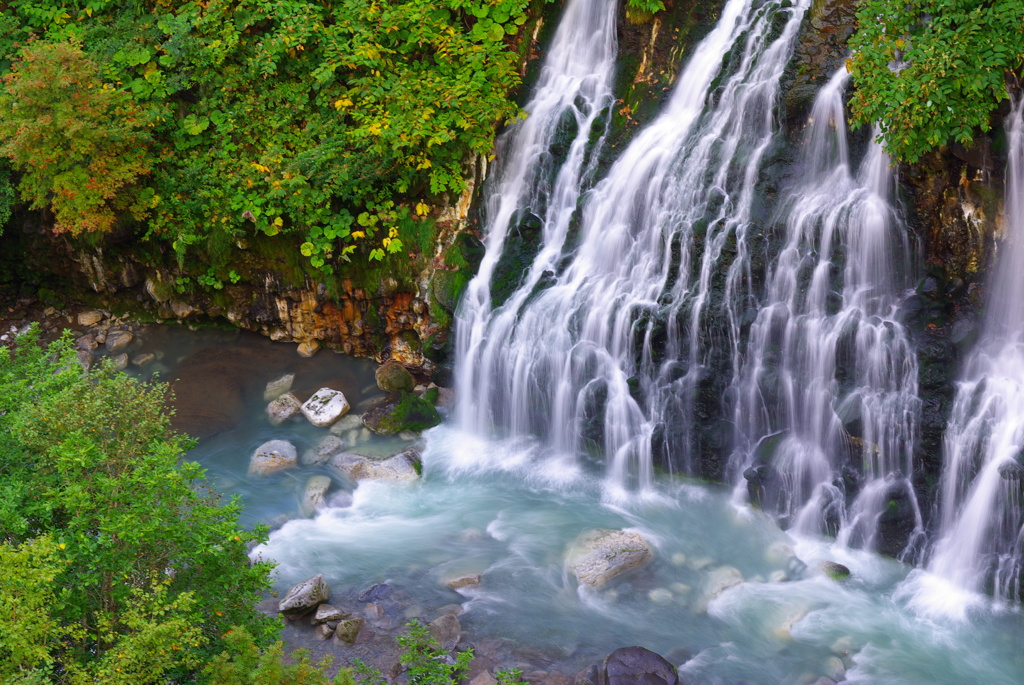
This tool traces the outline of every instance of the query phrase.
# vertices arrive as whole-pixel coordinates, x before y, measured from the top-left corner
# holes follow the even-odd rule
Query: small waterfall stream
[[[665,425],[693,420],[692,394],[705,369],[708,317],[725,320],[731,360],[738,362],[737,302],[749,287],[746,234],[760,162],[776,133],[773,111],[779,83],[806,5],[728,0],[714,29],[696,48],[662,114],[630,143],[601,182],[586,195],[578,229],[578,246],[561,255],[569,263],[557,266],[554,260],[535,265],[516,294],[493,314],[485,301],[492,270],[481,268],[460,318],[459,358],[463,410],[462,425],[471,430],[496,426],[518,437],[537,436],[543,448],[573,459],[595,445],[606,459],[606,496],[623,500],[629,491],[650,491],[653,477],[652,445],[659,430],[662,442],[671,439]],[[489,223],[487,264],[496,262],[507,220]],[[691,432],[685,430],[670,450],[682,455],[684,469],[692,466]],[[544,229],[559,238],[543,245],[542,254],[553,257],[562,246],[561,232]],[[715,272],[726,269],[724,292],[715,296]],[[545,224],[562,223],[564,214],[547,215]],[[544,269],[546,287],[537,291],[539,269]]]
[[[844,67],[818,92],[805,137],[801,174],[786,204],[785,244],[769,270],[765,301],[751,327],[744,366],[734,385],[738,396],[735,415],[739,446],[734,458],[741,466],[753,500],[802,532],[837,534],[842,542],[897,555],[913,551],[923,535],[922,520],[910,479],[918,418],[917,363],[907,335],[896,317],[898,291],[907,286],[896,274],[908,273],[906,237],[887,201],[894,180],[882,147],[872,140],[856,174],[847,147],[843,93],[849,77]],[[891,502],[911,509],[915,527],[878,539],[879,523]]]
[[[1024,552],[1024,508],[1022,504],[1024,433],[1024,242],[1024,101],[1017,101],[1008,120],[1008,159],[1005,201],[1006,241],[992,281],[981,342],[969,357],[961,376],[944,445],[945,459],[941,486],[941,536],[927,569],[956,587],[973,593],[990,589],[997,599],[1020,600]],[[934,597],[921,599],[925,606],[934,602]]]

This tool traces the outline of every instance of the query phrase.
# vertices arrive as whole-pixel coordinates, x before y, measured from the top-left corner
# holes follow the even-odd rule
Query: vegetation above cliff
[[[312,265],[328,273],[352,255],[377,259],[404,249],[398,226],[426,213],[446,194],[462,191],[463,162],[471,153],[489,154],[496,125],[519,115],[508,94],[519,84],[518,57],[529,0],[206,0],[199,2],[96,0],[13,0],[0,18],[0,73],[6,72],[0,96],[0,149],[20,174],[20,196],[34,207],[52,212],[54,229],[72,234],[102,233],[118,228],[170,243],[182,258],[191,251],[218,253],[256,233],[289,235]]]
[[[858,29],[850,41],[851,55],[848,65],[857,88],[852,103],[854,122],[871,125],[877,122],[886,150],[895,158],[913,163],[927,152],[954,140],[969,146],[977,129],[988,131],[992,112],[1007,98],[1008,81],[1019,78],[1024,64],[1024,0],[993,0],[987,3],[976,0],[911,0],[905,3],[888,0],[862,0],[857,13]]]

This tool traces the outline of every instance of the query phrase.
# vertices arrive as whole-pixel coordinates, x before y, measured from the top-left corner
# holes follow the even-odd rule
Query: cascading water
[[[982,340],[967,361],[958,388],[944,445],[945,461],[941,485],[941,535],[927,570],[969,593],[990,589],[997,598],[1020,599],[1024,552],[1024,507],[1022,501],[1024,446],[1024,100],[1017,101],[1008,120],[1008,150],[1005,204],[1006,242],[992,281]]]
[[[616,54],[615,27],[617,7],[616,0],[574,0],[568,4],[555,36],[531,100],[525,107],[528,117],[502,136],[496,145],[499,170],[486,187],[486,252],[476,276],[470,281],[462,301],[457,329],[461,396],[475,398],[459,404],[459,420],[464,425],[490,425],[495,410],[490,404],[492,376],[501,344],[511,335],[519,308],[545,274],[556,267],[580,195],[593,169],[601,144],[591,145],[591,135],[613,102],[612,79]],[[542,244],[520,287],[503,307],[493,309],[492,281],[509,232],[531,217],[542,224]],[[564,160],[553,153],[557,144],[570,136],[571,140]]]
[[[548,286],[540,291],[536,264],[518,292],[502,307],[490,313],[486,299],[492,270],[481,268],[459,322],[461,423],[470,430],[496,424],[516,436],[537,436],[557,453],[577,455],[595,443],[606,457],[606,494],[615,498],[630,490],[646,491],[652,486],[652,444],[656,436],[690,468],[694,450],[688,430],[674,440],[667,425],[688,425],[693,417],[692,396],[705,371],[710,316],[725,321],[727,358],[738,361],[738,303],[749,295],[746,237],[761,160],[776,134],[773,110],[781,77],[807,2],[758,4],[745,0],[729,0],[717,25],[695,50],[662,114],[635,138],[599,184],[587,194],[580,220],[578,247],[564,256],[569,264],[556,270],[563,239],[551,244],[550,260],[543,265]],[[488,259],[494,264],[503,239],[489,237]],[[490,224],[492,231],[505,231],[506,219]],[[719,269],[725,273],[724,286],[714,276]]]
[[[898,283],[899,257],[909,251],[887,200],[893,181],[882,146],[872,141],[856,175],[847,149],[843,93],[849,75],[843,67],[818,94],[805,138],[802,174],[787,202],[785,244],[769,270],[765,301],[751,327],[744,366],[735,384],[738,448],[734,459],[743,471],[753,500],[803,532],[838,534],[841,541],[897,555],[919,541],[923,527],[909,476],[918,420],[917,361],[905,332],[896,317]],[[908,509],[894,531],[878,540],[879,527],[887,507]]]

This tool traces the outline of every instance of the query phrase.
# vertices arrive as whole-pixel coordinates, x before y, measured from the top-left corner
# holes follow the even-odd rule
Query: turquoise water
[[[234,335],[163,331],[146,334],[146,345],[162,348],[163,375],[191,397],[214,395],[181,385],[224,383],[211,374],[181,374],[198,355],[228,351],[245,359],[248,372],[236,424],[203,440],[190,456],[204,464],[219,490],[240,496],[247,509],[243,520],[282,523],[255,553],[275,560],[278,590],[321,572],[337,592],[357,592],[377,582],[388,582],[426,614],[453,602],[463,604],[462,625],[474,637],[508,638],[555,661],[550,667],[570,675],[619,646],[638,644],[668,656],[696,683],[810,683],[824,675],[843,676],[848,683],[911,684],[1024,683],[1024,655],[1018,647],[1024,626],[1020,613],[978,598],[960,619],[911,608],[918,588],[936,581],[922,572],[872,554],[844,549],[829,540],[791,537],[760,513],[733,504],[727,488],[667,478],[627,505],[603,502],[600,465],[558,458],[528,441],[486,442],[443,425],[426,433],[423,442],[424,478],[410,483],[352,483],[335,474],[331,494],[350,492],[352,505],[326,509],[314,518],[299,518],[298,497],[306,480],[326,467],[300,467],[265,477],[246,475],[249,456],[258,443],[274,438],[292,439],[302,452],[328,433],[297,419],[275,429],[264,419],[264,384],[286,372],[296,372],[296,386],[312,391],[324,384],[339,385],[355,404],[379,393],[372,387],[372,364],[323,352],[310,361],[297,358],[293,346]],[[580,587],[567,569],[566,550],[579,535],[593,528],[624,528],[638,532],[653,546],[654,562],[596,590]],[[408,446],[409,441],[357,438],[354,450],[385,455]],[[821,559],[843,563],[853,572],[848,581],[834,582],[814,569]],[[444,580],[462,573],[482,573],[481,586],[456,592],[447,588]]]

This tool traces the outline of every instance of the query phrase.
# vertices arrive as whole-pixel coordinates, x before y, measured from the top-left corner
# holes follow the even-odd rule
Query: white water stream
[[[878,549],[879,522],[888,505],[908,507],[910,524],[881,547],[890,555],[912,555],[922,543],[923,525],[910,479],[919,408],[916,357],[897,315],[897,295],[907,284],[909,250],[904,231],[887,201],[894,181],[881,145],[871,142],[857,173],[853,170],[846,139],[843,92],[849,77],[844,66],[818,94],[805,137],[800,179],[784,204],[787,219],[784,245],[769,271],[765,300],[750,330],[743,369],[735,384],[739,398],[734,412],[739,444],[734,458],[754,487],[760,504],[802,532],[836,534],[843,543]]]
[[[968,607],[984,603],[978,593],[988,590],[998,599],[1017,601],[1021,598],[1021,574],[1024,562],[1024,465],[1024,239],[1024,105],[1017,101],[1009,118],[1005,213],[1006,233],[990,289],[982,340],[969,357],[961,376],[944,445],[944,469],[941,486],[941,535],[927,569],[935,577],[921,576],[918,586],[908,590],[920,608],[963,616]]]

